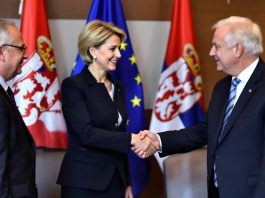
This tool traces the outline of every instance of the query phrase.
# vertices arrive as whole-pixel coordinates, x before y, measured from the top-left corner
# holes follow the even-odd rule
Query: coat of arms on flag
[[[191,44],[187,44],[184,48],[184,56],[179,58],[179,59],[170,65],[161,75],[158,87],[158,93],[156,97],[154,110],[154,114],[159,121],[164,122],[168,122],[172,120],[177,116],[186,112],[194,106],[199,100],[202,96],[202,80],[199,71],[199,63],[198,58],[196,52]]]
[[[165,59],[159,82],[152,115],[150,127],[150,131],[157,132],[181,129],[196,124],[202,119],[203,113],[203,104],[202,81],[199,65],[199,61],[195,45],[195,37],[193,31],[192,20],[189,0],[173,0],[173,10],[170,31]],[[162,170],[163,170],[163,160],[166,158],[159,158],[157,152],[155,155]]]
[[[50,35],[46,13],[44,0],[24,0],[21,23],[21,29],[27,49],[28,60],[23,63],[22,69],[22,73],[15,78],[13,84],[13,88],[17,105],[24,121],[32,135],[36,144],[38,147],[55,148],[66,148],[67,142],[65,121],[62,113],[60,97],[60,89],[56,71],[55,58]]]

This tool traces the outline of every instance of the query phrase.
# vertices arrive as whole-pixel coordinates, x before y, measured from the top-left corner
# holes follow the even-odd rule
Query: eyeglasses
[[[20,46],[8,44],[3,44],[2,47],[6,46],[11,47],[13,47],[19,49],[21,52],[25,52],[27,48],[25,45]]]

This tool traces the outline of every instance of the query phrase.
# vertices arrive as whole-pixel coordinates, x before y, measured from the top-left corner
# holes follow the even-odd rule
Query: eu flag
[[[122,57],[119,60],[116,71],[111,73],[114,77],[118,79],[123,85],[125,89],[126,106],[129,118],[127,126],[127,131],[137,133],[141,130],[146,129],[144,111],[143,89],[140,76],[137,67],[136,62],[136,58],[133,52],[127,27],[125,17],[123,12],[122,5],[120,0],[93,0],[88,17],[86,23],[91,21],[97,19],[107,22],[112,22],[117,26],[125,31],[127,35],[127,39],[122,43],[120,48]],[[131,152],[130,151],[129,156],[133,195],[135,196],[142,190],[144,186],[147,182],[149,175],[149,161],[141,159]],[[72,75],[78,74],[82,69],[84,65],[79,55],[76,57],[76,62],[72,71]]]

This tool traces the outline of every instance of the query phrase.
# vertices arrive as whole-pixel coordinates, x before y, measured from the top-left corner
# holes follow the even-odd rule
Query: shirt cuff
[[[160,153],[162,153],[162,142],[159,134],[156,134],[157,138],[158,138],[160,147],[158,151]]]

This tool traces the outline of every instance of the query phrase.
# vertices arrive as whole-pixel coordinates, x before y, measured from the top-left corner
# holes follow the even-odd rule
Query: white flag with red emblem
[[[195,44],[195,39],[192,24],[190,5],[189,0],[174,0],[170,32],[165,59],[162,71],[160,78],[151,119],[150,131],[154,132],[158,132],[171,130],[175,130],[191,126],[195,124],[201,120],[203,115],[203,102],[202,83],[202,79],[200,74],[199,61]],[[159,158],[157,152],[155,155],[162,170],[163,170],[163,160],[166,158]]]
[[[22,73],[15,77],[13,84],[13,89],[17,105],[26,125],[31,133],[37,146],[39,147],[52,148],[66,148],[67,144],[66,130],[66,126],[61,107],[59,84],[57,77],[55,59],[49,29],[44,0],[24,0],[22,10],[21,29],[25,43],[27,47],[27,54],[29,57],[23,64],[22,69]]]

